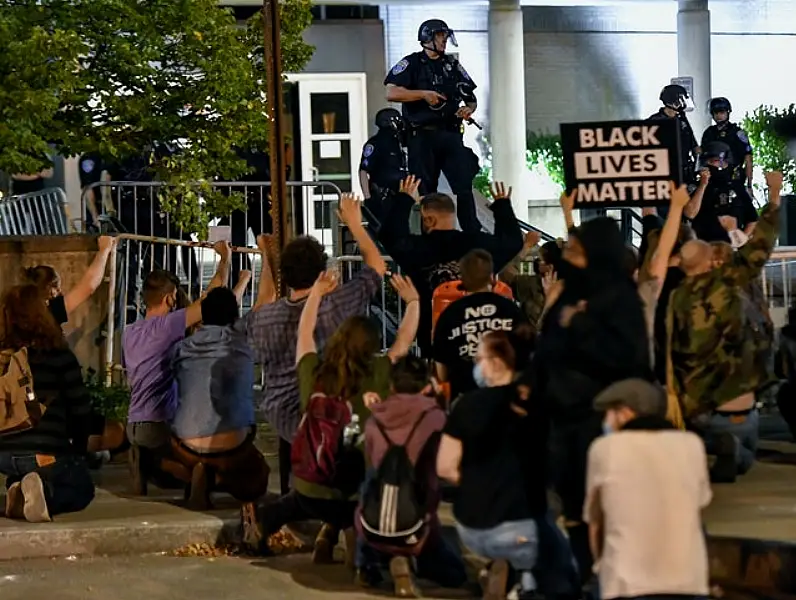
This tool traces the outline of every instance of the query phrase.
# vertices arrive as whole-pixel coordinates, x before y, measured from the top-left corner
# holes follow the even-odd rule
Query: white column
[[[688,115],[698,142],[702,133],[711,123],[711,117],[707,106],[711,96],[711,30],[708,0],[678,0],[679,6],[677,20],[678,63],[679,76],[684,77],[689,76],[694,78],[694,88],[693,95],[695,106],[694,112]]]
[[[68,215],[71,220],[79,219],[81,220],[86,217],[82,214],[81,197],[81,187],[79,175],[79,157],[75,157],[63,158],[63,188],[66,194],[68,201]],[[74,221],[69,223],[71,228],[71,226]]]
[[[490,0],[489,7],[488,49],[489,53],[489,139],[492,148],[493,179],[513,186],[513,206],[518,219],[528,221],[529,175],[525,160],[526,143],[525,86],[523,21],[519,0]]]

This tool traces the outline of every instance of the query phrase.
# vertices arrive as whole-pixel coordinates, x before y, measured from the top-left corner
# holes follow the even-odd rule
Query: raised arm
[[[238,280],[233,289],[233,292],[239,304],[241,303],[243,296],[250,281],[252,276],[252,272],[248,270],[242,270],[240,272]]]
[[[500,182],[495,182],[491,187],[491,196],[493,200],[490,208],[494,216],[494,234],[483,232],[475,233],[475,246],[488,251],[492,256],[496,272],[501,270],[514,259],[521,250],[523,245],[523,234],[513,210],[511,199],[512,188]]]
[[[257,238],[257,244],[261,254],[261,266],[257,297],[252,310],[256,310],[267,304],[274,303],[277,297],[277,293],[270,261],[270,236],[266,235],[259,235]]]
[[[348,193],[341,196],[338,212],[339,218],[349,229],[360,249],[365,264],[375,270],[380,276],[384,276],[387,270],[386,264],[378,248],[373,240],[368,234],[362,223],[361,201],[355,195]]]
[[[671,199],[670,210],[659,239],[657,247],[652,257],[649,267],[649,275],[662,283],[666,276],[672,252],[677,241],[682,220],[683,210],[690,201],[686,185],[681,185],[678,189],[673,182],[670,182],[670,193]]]
[[[698,187],[694,192],[689,202],[683,210],[683,215],[689,219],[694,219],[700,211],[703,198],[709,182],[710,176],[710,171],[707,169],[702,169],[699,174],[700,178]]]
[[[405,303],[405,311],[397,332],[396,338],[394,343],[387,353],[388,357],[394,363],[408,354],[412,344],[416,338],[420,314],[419,294],[409,278],[396,274],[391,277],[390,282]]]
[[[560,197],[560,202],[567,230],[568,231],[575,227],[573,214],[574,208],[574,203],[576,199],[577,190],[573,190],[571,193],[567,194],[565,190]]]
[[[110,256],[114,254],[118,242],[117,238],[108,236],[100,236],[98,240],[99,251],[89,267],[79,282],[70,290],[64,295],[64,299],[67,315],[69,315],[92,296],[101,284],[103,280],[107,262]]]
[[[186,330],[201,322],[202,318],[201,311],[201,303],[205,295],[212,289],[226,285],[229,280],[229,276],[231,257],[231,247],[229,242],[222,241],[214,243],[214,250],[219,256],[219,260],[216,271],[207,288],[202,296],[186,308]]]
[[[318,312],[322,297],[336,289],[338,282],[337,272],[329,270],[321,273],[312,288],[305,302],[299,322],[296,353],[296,364],[298,365],[304,356],[317,351],[314,337],[314,333],[317,322]]]

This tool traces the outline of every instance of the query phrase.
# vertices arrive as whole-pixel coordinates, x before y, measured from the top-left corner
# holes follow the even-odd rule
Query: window
[[[311,10],[314,20],[354,20],[379,19],[379,6],[357,5],[314,5]]]

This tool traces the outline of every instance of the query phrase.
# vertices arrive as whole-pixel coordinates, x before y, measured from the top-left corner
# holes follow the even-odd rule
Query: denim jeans
[[[716,441],[720,434],[731,433],[736,439],[736,460],[739,474],[746,474],[754,463],[759,439],[759,414],[756,408],[747,414],[715,413],[698,417],[694,420],[694,425],[704,440],[707,453],[711,454],[715,452]]]
[[[577,563],[570,547],[569,541],[556,523],[552,513],[548,513],[545,517],[538,519],[537,524],[539,541],[538,556],[534,571],[538,585],[538,589],[544,596],[554,598],[566,598],[577,597],[580,591],[580,578]]]
[[[457,523],[457,529],[462,543],[474,553],[485,558],[494,560],[501,559],[507,560],[516,571],[529,572],[536,566],[539,542],[537,522],[532,519],[518,521],[509,521],[490,529],[474,529],[465,527]]]
[[[47,507],[51,516],[64,513],[82,511],[94,500],[95,490],[88,467],[82,456],[62,455],[55,455],[55,462],[43,467],[38,466],[35,454],[27,453],[0,452],[0,472],[8,477],[6,483],[7,488],[30,473],[38,473],[42,480]]]

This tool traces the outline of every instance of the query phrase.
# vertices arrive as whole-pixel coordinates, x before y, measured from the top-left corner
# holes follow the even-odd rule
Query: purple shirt
[[[161,316],[144,319],[127,326],[123,331],[122,340],[123,363],[131,390],[131,398],[128,419],[129,423],[146,422],[170,422],[174,415],[177,405],[177,390],[172,365],[173,354],[177,343],[184,339],[186,326],[186,311],[183,309]]]
[[[254,352],[255,362],[262,365],[265,377],[265,388],[261,407],[268,421],[285,441],[292,441],[300,420],[299,391],[296,369],[296,352],[298,325],[305,301],[291,302],[285,298],[251,312],[238,322],[236,328],[246,329],[250,346]],[[382,279],[377,272],[369,267],[365,266],[354,278],[323,298],[320,305],[315,333],[315,340],[320,350],[344,320],[352,316],[366,314],[372,297],[381,286]]]

